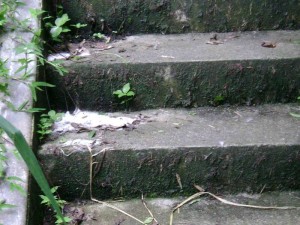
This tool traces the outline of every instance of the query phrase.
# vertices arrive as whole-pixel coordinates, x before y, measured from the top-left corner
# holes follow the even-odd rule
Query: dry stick
[[[223,203],[226,204],[239,207],[251,208],[267,210],[272,209],[282,210],[295,209],[299,209],[300,207],[282,206],[284,207],[268,206],[262,206],[250,205],[235,203],[221,198],[209,192],[205,192],[201,191],[191,196],[179,204],[174,208],[173,209],[170,216],[170,225],[174,224],[173,223],[173,215],[175,211],[184,205],[193,200],[203,195],[207,194],[213,197]],[[198,187],[196,186],[195,186],[196,188]]]
[[[96,199],[91,196],[91,200],[98,203],[102,204],[110,208],[115,209],[115,210],[120,212],[135,220],[140,223],[144,225],[145,223],[137,218],[122,210],[116,207],[115,206],[105,202],[101,201],[100,201]]]
[[[81,194],[81,198],[86,190],[86,188],[90,183],[96,175],[96,173],[100,172],[98,170],[97,172],[93,174],[92,172],[93,176],[92,179],[89,179],[90,180],[86,183],[88,184],[84,184],[85,186]],[[108,148],[106,148],[102,150],[97,153],[96,153],[92,155],[92,160],[93,158],[94,157],[103,152],[104,152],[104,157],[107,149]],[[93,167],[94,164],[98,164],[98,162],[95,162],[91,161],[92,163],[92,169]]]
[[[144,199],[144,197],[142,193],[142,198],[141,199],[144,206],[146,208],[150,215],[153,220],[158,224],[159,224],[157,220],[156,219],[153,214],[148,207]]]
[[[89,173],[90,179],[90,199],[95,202],[102,204],[106,206],[122,213],[133,219],[142,224],[146,224],[144,222],[135,217],[120,209],[115,206],[105,202],[97,200],[98,199],[93,198],[92,192],[93,174],[93,157],[94,157],[92,153],[92,149],[87,145],[87,147],[90,153],[90,175]]]
[[[91,159],[90,157],[90,162],[92,165],[92,169],[93,167],[93,165],[98,163],[97,162],[93,162],[93,157],[94,157],[103,152],[104,152],[105,155],[106,151],[107,150],[110,148],[105,148],[98,152],[99,153],[92,154],[92,150],[88,145],[87,147],[90,153]],[[81,198],[83,196],[84,192],[85,192],[87,187],[93,179],[89,179],[89,183],[88,181],[87,184],[82,184],[85,186],[81,194]],[[89,187],[91,190],[91,185]],[[95,174],[94,175],[92,178],[94,178]],[[91,172],[90,173],[91,175]]]

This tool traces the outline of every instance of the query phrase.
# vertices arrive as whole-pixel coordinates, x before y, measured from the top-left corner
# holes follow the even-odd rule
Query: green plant
[[[79,23],[75,24],[71,25],[71,26],[76,28],[76,37],[78,37],[79,29],[80,29],[87,26],[87,24],[84,24]]]
[[[21,36],[17,36],[13,39],[18,45],[15,49],[15,53],[19,55],[17,61],[12,61],[9,59],[0,58],[0,101],[13,111],[18,112],[26,112],[33,113],[45,110],[41,108],[31,108],[31,102],[37,100],[37,90],[41,90],[45,87],[55,87],[45,82],[35,81],[35,68],[31,65],[37,58],[38,66],[43,66],[46,64],[53,66],[58,73],[62,75],[67,72],[61,64],[61,61],[55,61],[51,62],[46,59],[43,54],[43,44],[48,44],[41,39],[41,29],[32,27],[32,23],[31,19],[20,16],[16,10],[18,6],[23,6],[26,4],[17,0],[2,0],[0,3],[0,34],[9,31],[13,31],[17,29],[32,34],[32,39],[29,41]],[[49,193],[52,193],[46,189],[49,185],[40,170],[38,162],[28,146],[22,134],[0,115],[0,183],[4,182],[9,185],[10,189],[24,193],[24,190],[20,184],[22,181],[19,177],[6,175],[6,170],[10,165],[7,164],[7,160],[6,153],[9,151],[21,153],[19,155],[15,154],[16,157],[22,157],[43,191],[49,199],[52,205],[57,212],[60,219],[64,221],[61,213]],[[11,89],[10,84],[18,82],[28,86],[32,94],[32,99],[27,99],[19,105],[15,105],[10,100]],[[39,18],[45,11],[37,9],[29,9],[32,18]],[[5,199],[0,199],[0,210],[7,208],[16,207],[6,203]],[[5,143],[9,143],[17,148],[17,150],[7,149]],[[4,130],[13,141],[13,143],[8,140],[4,135]],[[15,66],[17,66],[16,70],[10,71]],[[6,66],[7,61],[11,64]]]
[[[213,101],[212,102],[213,105],[216,106],[223,104],[223,103],[225,99],[225,97],[221,94],[216,96],[215,96]]]
[[[24,3],[20,1],[16,0],[2,0],[0,3],[0,29],[4,28],[4,24],[5,26],[11,19],[11,21],[15,21],[15,14],[14,14],[17,7],[20,6],[24,5]],[[13,29],[16,27],[12,24],[10,24],[10,28]]]
[[[122,88],[122,89],[114,91],[113,93],[121,102],[121,104],[125,104],[127,109],[128,109],[129,102],[134,98],[135,94],[136,93],[132,91],[130,85],[130,83],[126,83]]]
[[[58,187],[57,186],[52,188],[51,189],[51,193],[53,194],[56,201],[61,210],[63,210],[63,208],[66,203],[66,201],[64,200],[59,199],[55,193],[57,191]],[[48,197],[44,195],[40,195],[41,199],[42,199],[41,204],[43,204],[49,207],[51,206],[51,202],[49,198]],[[64,222],[63,221],[57,214],[56,216],[56,224],[60,224]],[[64,217],[64,221],[67,222],[71,222],[71,219],[68,217]]]
[[[28,145],[24,137],[21,132],[17,129],[8,121],[3,117],[0,114],[0,126],[8,136],[13,142],[18,151],[25,162],[29,170],[30,171],[37,182],[39,186],[43,192],[47,197],[48,198],[51,205],[57,214],[57,215],[62,221],[64,223],[66,222],[62,214],[61,209],[58,203],[56,198],[55,198],[43,173],[38,161],[30,147]]]
[[[54,24],[50,23],[52,22],[48,22],[44,25],[47,27],[50,27],[50,33],[53,40],[56,41],[60,42],[61,41],[60,36],[64,33],[70,32],[71,31],[66,25],[66,23],[70,20],[67,14],[63,14],[55,19]]]
[[[78,29],[82,28],[87,26],[87,24],[84,24],[78,23],[76,24],[70,25]]]
[[[2,59],[0,59],[0,77],[1,81],[0,86],[0,93],[1,91],[4,95],[5,96],[9,95],[8,88],[8,76],[9,78],[8,73],[9,71],[5,65],[5,61],[2,61]]]
[[[8,6],[6,4],[2,3],[0,5],[1,6],[0,13],[0,28],[2,28],[5,24],[7,22],[6,17],[6,15],[8,11]]]
[[[93,36],[95,38],[101,39],[105,39],[105,35],[101,33],[94,33]]]
[[[47,135],[51,134],[52,131],[51,128],[53,124],[61,119],[64,114],[62,113],[57,113],[53,110],[51,110],[46,114],[42,114],[41,117],[40,121],[38,125],[38,129],[37,133],[39,133],[40,137],[39,136],[40,140],[44,139]]]

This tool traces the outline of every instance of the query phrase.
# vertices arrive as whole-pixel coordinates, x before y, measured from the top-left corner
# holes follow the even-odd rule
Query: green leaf
[[[83,28],[81,27],[85,27],[88,25],[86,24],[77,23],[77,24],[70,25],[77,28],[78,29]]]
[[[62,28],[62,27],[55,26],[50,29],[50,33],[52,37],[52,38],[56,38],[61,34],[63,29]]]
[[[32,16],[36,18],[45,12],[46,12],[46,11],[38,9],[34,9],[30,8],[29,11]]]
[[[64,33],[70,32],[71,30],[67,28],[63,28],[62,31]]]
[[[114,91],[113,94],[116,95],[120,95],[124,93],[120,90],[116,90],[118,91]]]
[[[59,224],[63,223],[62,219],[56,216],[57,220],[56,220],[55,224]],[[68,223],[72,221],[73,220],[68,217],[64,217],[64,221]]]
[[[59,27],[63,26],[66,22],[70,20],[67,14],[63,14],[61,17],[56,19],[55,21],[55,25],[58,27]]]
[[[120,90],[116,90],[118,91],[114,91],[113,93],[115,96],[116,94],[118,98],[122,98],[122,97],[127,95]]]
[[[13,105],[14,104],[9,101],[5,101],[6,104],[8,108],[14,111],[17,111],[16,107]]]
[[[149,224],[152,223],[153,219],[152,217],[148,217],[148,219],[147,217],[143,223],[145,224]]]
[[[6,95],[9,95],[8,88],[8,83],[0,83],[0,92],[2,92]]]
[[[289,114],[292,116],[298,118],[300,118],[300,114],[292,113]]]
[[[48,115],[51,119],[52,118],[56,116],[56,112],[54,110],[50,110],[48,113]]]
[[[58,186],[55,186],[51,188],[51,192],[54,194],[58,189]]]
[[[128,92],[130,89],[130,84],[128,83],[124,85],[122,89],[122,91],[124,94],[128,93]]]
[[[127,92],[126,96],[134,96],[136,94],[132,91],[128,91],[130,92]]]
[[[93,37],[98,37],[96,38],[102,39],[106,36],[100,33],[95,33],[94,32]]]
[[[39,90],[43,90],[38,87],[55,87],[55,85],[50,84],[46,82],[32,82],[31,85],[37,89]]]
[[[26,101],[24,101],[17,109],[17,111],[22,111],[24,108],[29,102],[28,100]]]
[[[21,185],[11,182],[9,184],[11,192],[12,191],[14,191],[15,190],[19,192],[23,195],[26,195],[26,193],[24,189]]]
[[[91,138],[92,138],[96,135],[96,131],[92,130],[94,131],[91,131],[88,133],[88,137]]]
[[[13,176],[6,177],[6,180],[9,181],[17,181],[24,182],[21,178],[14,176]]]
[[[49,185],[43,172],[35,155],[27,143],[24,137],[21,132],[17,129],[8,121],[3,117],[0,114],[0,126],[6,133],[14,143],[20,154],[28,167],[29,171],[30,171],[37,182],[39,186],[46,196],[48,197],[51,204],[54,209],[59,217],[62,218],[63,223],[64,221],[63,216],[60,208],[56,200],[51,192]]]
[[[15,205],[8,204],[4,203],[0,203],[0,211],[4,209],[8,209],[16,207]]]
[[[42,111],[47,110],[44,108],[29,108],[31,109],[24,110],[24,112],[33,113],[41,112]]]
[[[45,204],[48,205],[49,203],[49,198],[43,195],[39,195],[41,198],[42,199],[41,204]]]

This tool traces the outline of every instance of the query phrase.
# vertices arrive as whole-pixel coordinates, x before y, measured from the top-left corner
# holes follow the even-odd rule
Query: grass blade
[[[58,216],[62,218],[63,222],[64,221],[62,213],[59,206],[52,193],[48,183],[45,177],[37,159],[34,154],[30,147],[28,145],[24,137],[21,132],[17,129],[8,121],[3,117],[0,114],[0,126],[7,134],[14,143],[17,149],[25,162],[26,163],[29,170],[30,171],[37,182],[41,189],[44,193],[49,199],[52,206],[57,213]]]

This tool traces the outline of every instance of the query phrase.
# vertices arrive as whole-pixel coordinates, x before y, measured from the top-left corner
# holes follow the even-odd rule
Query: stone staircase
[[[77,208],[76,199],[90,200],[90,181],[93,197],[102,200],[125,199],[125,203],[114,203],[141,218],[147,218],[147,212],[142,203],[138,204],[136,199],[143,195],[152,199],[148,202],[162,224],[167,224],[171,208],[187,197],[197,192],[193,185],[199,185],[206,191],[246,204],[283,206],[287,205],[300,206],[299,195],[300,181],[298,175],[300,171],[300,120],[291,116],[290,112],[297,111],[296,99],[300,94],[300,58],[299,3],[295,1],[232,2],[218,1],[117,1],[90,1],[63,1],[65,9],[74,22],[88,23],[85,33],[116,31],[134,35],[106,44],[87,40],[83,48],[87,56],[71,58],[64,63],[69,72],[64,78],[47,67],[47,82],[55,84],[57,88],[48,90],[51,108],[60,111],[80,109],[104,113],[112,118],[123,117],[133,119],[123,127],[103,126],[87,129],[76,122],[72,124],[76,132],[54,133],[45,144],[41,146],[38,154],[45,171],[53,185],[60,186],[59,193],[62,198],[72,202]],[[224,205],[210,198],[204,198],[199,202],[185,207],[173,224],[261,224],[300,224],[300,218],[296,211],[245,209]],[[139,224],[121,214],[116,215],[100,204],[89,202],[82,205],[86,213],[92,213],[97,220],[84,221],[83,224]],[[129,82],[136,95],[127,112],[111,93]],[[80,112],[82,118],[88,117],[89,112]],[[95,136],[89,135],[91,129],[96,131]],[[213,31],[219,33],[204,33]]]

